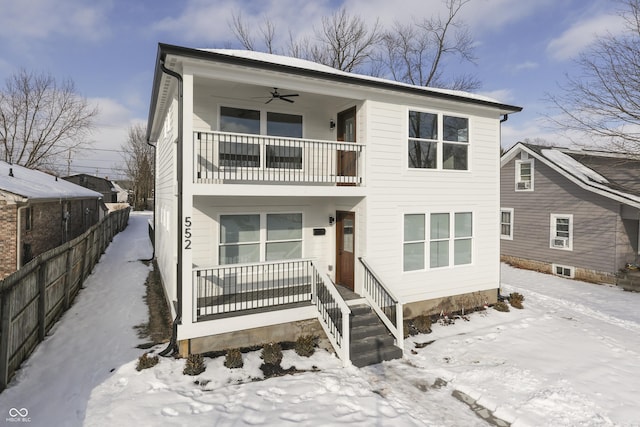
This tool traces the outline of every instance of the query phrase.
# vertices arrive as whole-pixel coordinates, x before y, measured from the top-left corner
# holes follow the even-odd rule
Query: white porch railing
[[[194,183],[251,182],[271,182],[358,185],[362,183],[362,163],[364,159],[364,145],[355,143],[303,139],[220,132],[194,132]]]
[[[403,315],[402,305],[398,298],[394,296],[392,292],[385,287],[381,279],[376,276],[372,269],[361,256],[359,259],[364,268],[364,288],[363,295],[385,325],[394,336],[398,347],[405,349],[403,344],[404,338]]]
[[[349,320],[350,310],[329,278],[318,270],[311,260],[302,259],[259,263],[226,265],[209,268],[193,268],[193,305],[194,309],[193,322],[199,322],[213,319],[218,315],[233,313],[240,315],[249,314],[258,309],[285,307],[295,304],[313,304],[318,312],[318,319],[338,355],[344,363],[350,363],[349,346]]]

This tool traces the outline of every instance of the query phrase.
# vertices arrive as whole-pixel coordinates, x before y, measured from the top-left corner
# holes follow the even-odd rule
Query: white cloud
[[[497,89],[499,90],[487,91],[481,91],[477,94],[489,97],[503,103],[513,102],[513,94],[511,90],[507,89]]]
[[[525,61],[525,62],[518,64],[514,67],[514,71],[520,71],[525,70],[534,69],[539,67],[539,64],[537,62],[529,61]]]
[[[607,33],[616,34],[624,30],[623,18],[617,15],[604,14],[580,21],[574,24],[559,36],[551,41],[547,46],[547,50],[554,59],[561,60],[569,59],[574,57],[580,52],[591,44],[597,37]]]
[[[19,2],[10,0],[0,0],[0,36],[3,40],[9,40],[14,43],[24,44],[28,45],[28,40],[46,40],[53,36],[77,37],[83,40],[98,40],[106,36],[110,32],[107,20],[108,3],[102,2],[87,2],[80,0],[58,0],[54,2],[49,0],[24,0]]]

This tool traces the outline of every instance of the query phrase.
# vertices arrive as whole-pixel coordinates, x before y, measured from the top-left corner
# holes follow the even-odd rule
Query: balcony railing
[[[400,303],[398,298],[393,295],[373,271],[373,270],[361,256],[359,259],[364,268],[364,280],[363,295],[382,321],[395,337],[398,347],[403,348],[402,343],[404,339],[403,316],[402,304]]]
[[[266,182],[271,183],[307,183],[317,185],[359,185],[362,181],[362,164],[364,157],[364,145],[355,143],[314,140],[219,132],[194,132],[194,152],[195,156],[194,175],[194,183]]]
[[[349,360],[349,318],[350,310],[329,278],[318,270],[311,260],[295,260],[221,266],[203,269],[199,268],[193,270],[194,322],[216,319],[220,315],[234,314],[239,315],[256,313],[261,309],[287,308],[299,305],[314,305],[318,313],[317,317],[339,356],[347,364]]]

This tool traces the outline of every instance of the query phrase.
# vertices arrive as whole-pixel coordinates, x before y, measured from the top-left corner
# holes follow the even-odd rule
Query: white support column
[[[183,157],[182,172],[183,193],[182,198],[183,209],[182,216],[179,220],[182,228],[182,243],[181,247],[182,255],[182,327],[188,328],[194,321],[195,312],[193,290],[192,266],[193,262],[193,168],[193,108],[194,96],[193,73],[186,67],[182,72],[183,82],[183,123],[182,146]]]

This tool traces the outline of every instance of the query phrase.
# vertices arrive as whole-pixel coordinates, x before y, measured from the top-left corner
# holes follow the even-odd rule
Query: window
[[[410,214],[404,216],[404,234],[403,257],[404,262],[403,271],[423,270],[425,267],[425,214]]]
[[[286,259],[297,259],[302,257],[302,214],[267,214],[266,261]]]
[[[443,169],[468,170],[467,162],[468,158],[468,119],[466,118],[443,116],[443,135],[444,139],[443,148]]]
[[[534,187],[533,183],[534,169],[534,162],[532,158],[528,160],[517,160],[515,164],[516,168],[515,176],[516,184],[516,191],[533,191]]]
[[[513,209],[509,208],[502,208],[500,212],[500,224],[501,230],[500,235],[502,239],[513,240],[513,233],[514,213]]]
[[[404,214],[403,266],[403,271],[425,270],[426,258],[429,262],[429,268],[436,268],[460,265],[470,264],[472,260],[473,220],[471,211],[460,213],[433,213],[429,215],[419,214]],[[428,228],[429,236],[425,236]],[[428,217],[429,225],[425,224]],[[428,254],[424,252],[428,249]]]
[[[220,107],[220,131],[224,132],[259,135],[263,126],[262,122],[265,121],[266,134],[270,136],[279,136],[289,138],[302,138],[303,131],[302,122],[302,116],[282,113],[268,112],[264,115],[262,111],[227,107]],[[253,167],[257,168],[261,166],[261,148],[259,144],[244,142],[245,138],[228,136],[225,140],[221,140],[219,144],[219,157],[221,166],[234,167]],[[284,140],[280,143],[267,145],[265,149],[266,163],[266,168],[302,169],[302,148],[295,142]]]
[[[302,257],[302,213],[291,213],[281,214],[272,214],[220,215],[219,265],[290,259],[298,259]]]
[[[220,239],[219,264],[231,264],[257,262],[260,260],[260,215],[222,215],[220,218]]]
[[[430,215],[430,267],[433,268],[441,267],[449,265],[449,246],[450,228],[449,213],[439,213]]]
[[[469,211],[465,213],[455,213],[454,220],[455,225],[454,228],[455,232],[454,237],[454,265],[461,265],[470,264],[472,260],[472,215]]]
[[[408,152],[408,164],[410,168],[457,170],[468,170],[468,154],[469,132],[468,118],[456,117],[416,111],[409,111],[408,132],[409,139]],[[442,132],[438,132],[441,127]]]
[[[575,269],[572,267],[554,264],[552,264],[552,268],[553,274],[570,278],[574,278],[575,276]]]
[[[567,215],[551,214],[550,219],[550,247],[555,249],[572,250],[573,246],[572,242],[573,238],[573,215]]]

